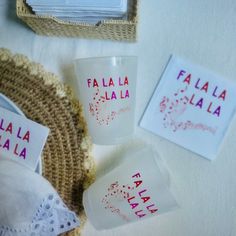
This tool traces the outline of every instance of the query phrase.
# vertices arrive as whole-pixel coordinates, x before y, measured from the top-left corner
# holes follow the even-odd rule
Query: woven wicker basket
[[[99,24],[95,25],[86,23],[78,23],[66,22],[51,16],[38,16],[34,14],[30,8],[25,2],[25,0],[17,0],[16,2],[17,16],[25,22],[38,34],[50,36],[62,36],[73,37],[92,38],[103,39],[131,41],[136,41],[137,15],[138,4],[138,0],[132,0],[129,5],[129,9],[128,20],[107,20],[103,21]]]
[[[74,210],[79,217],[81,222],[81,227],[64,235],[73,236],[79,236],[86,219],[83,209],[82,198],[83,191],[94,181],[95,175],[95,164],[91,154],[91,142],[87,130],[87,126],[82,113],[82,108],[79,101],[75,99],[70,88],[60,82],[58,77],[51,73],[46,71],[41,65],[29,60],[28,58],[20,54],[13,55],[9,50],[0,47],[0,92],[6,96],[16,104],[28,118],[37,122],[50,128],[50,132],[42,154],[42,162],[43,176],[52,184],[70,210]]]

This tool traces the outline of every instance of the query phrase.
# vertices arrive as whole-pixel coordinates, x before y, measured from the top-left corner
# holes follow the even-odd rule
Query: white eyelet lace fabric
[[[79,222],[74,212],[69,210],[53,187],[46,179],[27,168],[12,161],[2,160],[0,155],[0,187],[1,185],[0,194],[0,236],[55,236],[73,229],[79,226]]]
[[[33,217],[31,223],[25,224],[20,225],[15,228],[10,227],[5,225],[5,226],[0,224],[0,236],[55,236],[70,230],[74,228],[79,226],[79,222],[74,212],[71,212],[64,204],[61,199],[58,195],[54,193],[49,195],[44,199],[42,203],[38,208]]]

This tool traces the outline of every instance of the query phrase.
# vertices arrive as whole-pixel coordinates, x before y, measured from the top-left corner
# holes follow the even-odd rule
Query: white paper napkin
[[[26,0],[26,3],[31,6],[33,11],[38,15],[47,16],[53,16],[66,21],[74,21],[85,22],[95,24],[100,21],[111,19],[127,19],[128,0],[102,0],[98,1],[90,0],[83,1],[67,0]]]
[[[210,160],[215,159],[219,151],[227,130],[236,112],[236,103],[235,99],[236,89],[236,85],[230,81],[201,66],[175,56],[172,56],[153,95],[141,120],[140,125],[143,128],[155,134],[159,135],[204,157]]]

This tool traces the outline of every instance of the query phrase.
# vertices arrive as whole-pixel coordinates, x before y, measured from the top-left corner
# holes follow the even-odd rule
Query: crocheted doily
[[[43,151],[42,159],[43,167],[43,175],[56,189],[63,200],[70,209],[76,212],[82,222],[85,221],[85,217],[82,204],[82,194],[85,188],[93,182],[95,174],[94,162],[90,155],[91,147],[90,139],[87,133],[86,125],[79,102],[73,98],[71,90],[66,86],[59,82],[58,78],[53,74],[45,71],[41,65],[30,61],[27,57],[17,54],[13,56],[9,50],[0,48],[0,92],[10,98],[24,113],[29,118],[50,128],[50,133]],[[79,235],[81,229],[76,229],[67,235]]]

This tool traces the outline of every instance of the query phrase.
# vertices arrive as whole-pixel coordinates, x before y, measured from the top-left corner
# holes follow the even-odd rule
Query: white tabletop
[[[149,100],[171,54],[175,54],[207,67],[225,78],[236,82],[236,0],[230,0],[150,0],[140,1],[138,32],[138,43],[132,43],[66,38],[46,37],[37,35],[15,16],[15,0],[0,0],[0,47],[5,47],[11,49],[13,53],[21,53],[27,55],[30,59],[40,63],[48,70],[57,74],[63,81],[73,84],[74,77],[72,67],[72,61],[76,58],[95,56],[118,55],[137,55],[139,60],[138,72],[136,122],[137,124]],[[103,164],[112,160],[113,152],[121,148],[126,148],[141,139],[155,147],[159,152],[171,172],[172,184],[172,191],[180,205],[179,210],[145,220],[141,222],[128,225],[107,231],[96,231],[88,222],[83,231],[83,236],[118,236],[122,235],[173,236],[236,236],[236,160],[235,156],[236,150],[236,120],[234,119],[226,136],[221,150],[216,160],[211,162],[170,142],[136,127],[136,138],[124,146],[94,146],[94,155],[99,168],[103,168]]]

